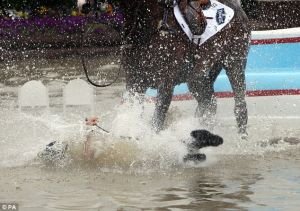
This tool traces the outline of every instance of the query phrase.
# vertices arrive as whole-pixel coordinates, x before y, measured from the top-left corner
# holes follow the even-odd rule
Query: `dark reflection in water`
[[[186,187],[177,187],[162,189],[159,194],[152,196],[154,197],[153,201],[158,202],[165,202],[164,205],[170,203],[170,205],[159,207],[155,210],[174,210],[172,209],[187,210],[248,210],[249,206],[253,206],[257,202],[252,201],[251,196],[255,194],[252,188],[257,182],[264,179],[261,174],[256,173],[244,172],[237,173],[233,172],[231,174],[224,169],[217,172],[209,172],[212,170],[208,169],[208,173],[200,172],[186,179]],[[257,206],[265,206],[261,204]]]

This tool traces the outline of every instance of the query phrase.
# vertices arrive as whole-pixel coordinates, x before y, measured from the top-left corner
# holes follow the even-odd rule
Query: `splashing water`
[[[182,141],[189,139],[189,135],[192,130],[203,128],[197,119],[192,115],[188,115],[175,106],[171,108],[167,118],[167,129],[157,134],[151,130],[151,117],[154,105],[150,103],[145,103],[141,106],[137,101],[133,103],[124,103],[115,107],[108,116],[113,116],[110,120],[100,119],[104,122],[111,122],[105,126],[110,132],[110,134],[104,134],[97,130],[94,139],[95,156],[93,161],[87,161],[107,169],[119,168],[134,169],[168,169],[178,167],[195,167],[194,164],[184,164],[182,160],[187,151],[186,146]],[[44,114],[41,116],[37,116],[21,113],[15,109],[9,108],[4,108],[0,110],[2,118],[0,121],[1,130],[0,141],[1,148],[4,149],[0,156],[0,166],[16,166],[23,165],[35,159],[37,154],[50,142],[56,140],[70,143],[71,148],[70,153],[72,158],[72,162],[82,162],[82,147],[87,134],[84,125],[84,118],[81,122],[77,118],[65,120],[64,115],[54,114]],[[250,127],[248,140],[241,140],[237,134],[235,125],[217,124],[213,132],[220,135],[224,138],[224,144],[216,148],[208,148],[200,150],[207,155],[207,161],[197,166],[205,166],[218,161],[222,156],[231,155],[251,155],[262,156],[265,152],[285,150],[290,147],[287,143],[280,143],[276,145],[268,145],[267,142],[273,132],[274,128],[264,120],[259,120],[264,123],[262,128],[262,124]],[[285,136],[291,135],[288,130],[281,136]]]

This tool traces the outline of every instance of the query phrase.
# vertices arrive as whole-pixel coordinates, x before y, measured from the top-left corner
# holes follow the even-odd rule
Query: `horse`
[[[120,2],[120,6],[123,10],[125,15],[124,26],[124,35],[126,42],[130,47],[124,49],[122,64],[125,72],[126,86],[130,93],[135,93],[144,94],[149,87],[157,89],[158,93],[152,123],[154,130],[158,132],[164,128],[164,123],[172,98],[174,86],[186,82],[193,97],[197,100],[198,106],[198,114],[203,123],[211,126],[217,109],[216,98],[214,95],[214,89],[213,85],[221,70],[225,69],[227,75],[233,90],[235,103],[234,110],[239,134],[243,135],[247,135],[247,123],[248,119],[247,108],[245,97],[246,92],[245,77],[245,69],[250,43],[250,34],[251,34],[249,21],[239,3],[233,0],[219,0],[219,2],[233,9],[235,14],[230,23],[226,25],[223,29],[200,46],[196,45],[190,41],[181,29],[174,16],[172,7],[167,7],[161,4],[156,0],[128,0]],[[197,11],[202,18],[203,24],[201,24],[204,32],[206,24],[206,18],[201,11]],[[187,0],[182,0],[178,3],[183,12],[187,5]],[[161,29],[162,23],[167,26],[168,30]]]

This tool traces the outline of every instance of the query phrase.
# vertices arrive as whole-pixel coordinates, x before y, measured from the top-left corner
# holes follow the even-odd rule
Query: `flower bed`
[[[10,19],[0,18],[0,42],[2,47],[8,49],[19,47],[34,48],[38,47],[69,46],[79,45],[81,34],[82,36],[82,31],[85,31],[84,36],[86,41],[95,45],[99,44],[100,45],[117,42],[119,41],[119,36],[116,28],[121,26],[123,22],[123,15],[120,13],[115,13],[111,15],[103,14],[98,17],[78,16],[56,17],[39,17],[27,19]]]

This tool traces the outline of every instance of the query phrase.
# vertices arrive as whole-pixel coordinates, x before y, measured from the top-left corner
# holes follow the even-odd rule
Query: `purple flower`
[[[66,34],[66,36],[73,33],[80,32],[81,28],[86,25],[90,23],[104,23],[110,24],[115,26],[119,26],[123,24],[124,18],[123,14],[119,12],[114,12],[113,15],[101,14],[98,18],[92,17],[78,16],[56,17],[35,17],[28,19],[14,19],[16,20],[9,19],[5,19],[0,17],[0,39],[14,39],[26,35],[30,35],[34,38],[34,33],[42,32],[43,33],[53,33]],[[95,29],[94,33],[98,33],[102,30]]]

